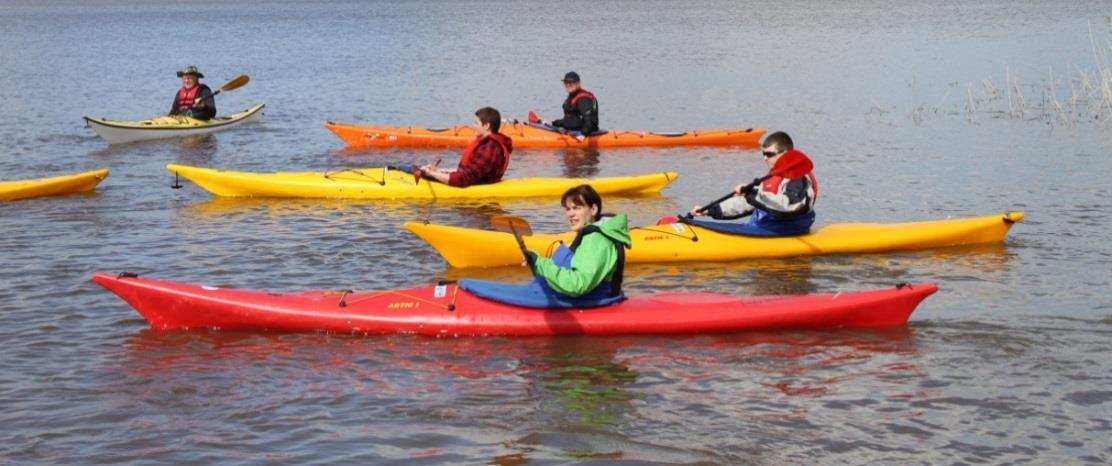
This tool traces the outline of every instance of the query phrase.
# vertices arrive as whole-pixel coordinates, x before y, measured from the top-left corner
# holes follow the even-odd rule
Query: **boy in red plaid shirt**
[[[455,187],[465,187],[478,184],[489,184],[499,182],[509,165],[509,160],[512,149],[512,139],[499,133],[501,116],[495,108],[484,107],[476,111],[474,126],[477,135],[465,151],[456,170],[444,170],[432,165],[421,166],[419,170],[423,176]]]

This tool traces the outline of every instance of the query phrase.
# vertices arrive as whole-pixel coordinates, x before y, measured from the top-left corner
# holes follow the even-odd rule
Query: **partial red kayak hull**
[[[669,293],[639,296],[608,307],[580,310],[542,310],[522,308],[478,298],[454,285],[373,292],[313,291],[291,294],[216,288],[96,272],[91,279],[116,294],[138,311],[156,329],[265,330],[295,332],[317,331],[362,334],[416,334],[432,336],[476,336],[497,335],[520,336],[722,333],[752,330],[866,328],[904,325],[921,301],[938,290],[936,284],[925,284],[870,291],[794,296],[739,296],[704,293]]]

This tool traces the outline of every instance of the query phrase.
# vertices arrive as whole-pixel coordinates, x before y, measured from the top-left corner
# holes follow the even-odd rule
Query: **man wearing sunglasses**
[[[542,122],[543,124],[565,129],[569,131],[577,131],[581,134],[577,138],[581,140],[585,136],[595,133],[599,131],[599,113],[597,100],[592,93],[582,88],[580,84],[580,77],[575,71],[567,72],[562,81],[568,96],[563,104],[564,118],[555,120]]]
[[[734,188],[735,196],[701,211],[700,205],[691,210],[691,216],[707,215],[719,220],[728,220],[749,217],[748,221],[729,230],[739,234],[754,236],[790,236],[808,233],[815,219],[814,205],[818,194],[818,181],[807,165],[807,172],[795,177],[771,176],[749,188],[750,184],[740,184]],[[777,163],[791,159],[795,161],[808,157],[800,151],[795,150],[793,142],[789,135],[783,132],[776,132],[767,136],[762,144],[762,154],[771,172],[777,172]]]

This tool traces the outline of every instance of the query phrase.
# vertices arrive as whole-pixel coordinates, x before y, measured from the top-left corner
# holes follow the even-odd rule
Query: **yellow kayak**
[[[626,254],[627,263],[705,261],[730,261],[735,260],[833,254],[888,252],[985,243],[1001,242],[1013,224],[1025,218],[1022,212],[1010,212],[1005,214],[970,218],[892,224],[862,223],[831,224],[805,236],[762,238],[725,234],[681,223],[639,227],[629,230],[634,245]],[[521,264],[522,256],[511,233],[411,222],[403,226],[434,247],[452,267],[489,267]],[[560,234],[541,234],[522,237],[531,250],[550,256],[561,242],[570,243],[574,238],[573,232]]]
[[[109,174],[109,169],[100,169],[98,170],[69,175],[48,178],[10,181],[0,181],[0,201],[8,201],[39,197],[60,195],[91,191]]]
[[[238,172],[171,164],[166,169],[187,179],[217,196],[234,197],[332,198],[375,199],[515,198],[520,197],[559,196],[569,188],[582,184],[591,184],[600,194],[619,195],[644,195],[657,193],[677,178],[678,173],[670,172],[636,176],[588,179],[554,178],[529,178],[505,180],[498,183],[460,188],[426,180],[417,183],[410,172],[380,168],[345,169],[332,172],[270,173]]]

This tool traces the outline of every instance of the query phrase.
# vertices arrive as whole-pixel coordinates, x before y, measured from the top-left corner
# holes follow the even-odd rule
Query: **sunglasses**
[[[772,158],[776,156],[781,154],[783,152],[767,151],[762,151],[761,154],[766,158]]]

